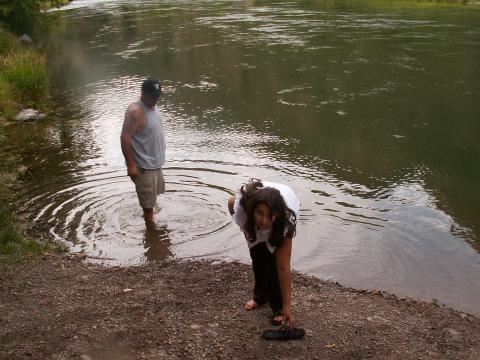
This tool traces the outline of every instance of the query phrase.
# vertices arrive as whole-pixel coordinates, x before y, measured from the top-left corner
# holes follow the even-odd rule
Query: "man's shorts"
[[[136,189],[139,201],[141,207],[145,209],[150,209],[155,207],[157,200],[157,195],[165,193],[165,182],[162,169],[146,169],[138,168],[138,174],[134,182]]]

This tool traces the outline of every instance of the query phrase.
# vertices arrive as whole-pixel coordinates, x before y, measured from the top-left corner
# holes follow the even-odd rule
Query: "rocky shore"
[[[250,268],[244,264],[200,261],[168,261],[127,268],[108,268],[84,263],[77,255],[49,255],[13,266],[0,274],[0,359],[118,359],[383,359],[480,359],[480,319],[433,304],[398,298],[378,292],[360,291],[297,274],[293,278],[293,305],[298,324],[307,331],[304,340],[285,342],[269,342],[262,339],[261,332],[270,327],[271,310],[265,306],[250,312],[243,311],[244,301],[249,297],[252,280]]]

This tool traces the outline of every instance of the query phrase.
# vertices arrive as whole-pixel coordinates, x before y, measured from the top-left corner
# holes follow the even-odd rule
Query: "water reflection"
[[[51,85],[62,108],[57,119],[39,125],[39,145],[25,156],[30,165],[30,189],[22,196],[36,223],[45,226],[52,235],[67,242],[74,251],[86,251],[94,260],[107,264],[135,264],[151,257],[214,257],[249,260],[244,241],[231,224],[224,204],[229,195],[250,177],[288,183],[303,201],[293,262],[296,269],[358,287],[377,288],[443,302],[480,313],[480,261],[478,252],[480,197],[480,150],[475,134],[479,134],[478,75],[476,55],[480,49],[480,14],[460,8],[451,9],[397,8],[390,2],[371,6],[347,2],[249,2],[225,1],[190,3],[179,1],[105,1],[84,0],[73,2],[63,14],[64,28],[50,40]],[[146,231],[137,205],[135,193],[126,174],[118,140],[125,106],[137,99],[141,79],[153,74],[163,79],[165,95],[159,104],[167,134],[166,194],[162,195],[156,218],[156,231]],[[20,128],[19,138],[26,135]]]
[[[166,225],[158,226],[155,224],[147,223],[146,226],[144,236],[143,245],[145,249],[145,258],[150,261],[155,261],[167,259],[167,258],[172,256],[170,249],[171,242],[169,234],[170,232]]]

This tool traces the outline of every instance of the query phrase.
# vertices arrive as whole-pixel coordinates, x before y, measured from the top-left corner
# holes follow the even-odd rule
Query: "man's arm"
[[[122,130],[120,138],[121,142],[121,149],[127,164],[127,173],[134,181],[137,175],[137,167],[133,152],[132,142],[131,141],[136,132],[140,131],[143,128],[144,122],[140,113],[142,111],[133,105],[130,105],[125,114]]]

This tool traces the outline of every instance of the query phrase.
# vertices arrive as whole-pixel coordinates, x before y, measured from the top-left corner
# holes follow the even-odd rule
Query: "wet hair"
[[[272,229],[269,241],[270,244],[276,247],[281,247],[287,238],[293,238],[296,233],[296,215],[286,204],[279,190],[269,187],[264,187],[262,181],[255,179],[251,179],[248,184],[243,185],[240,190],[242,197],[240,200],[240,205],[245,211],[247,219],[244,228],[248,240],[252,242],[256,241],[256,230],[255,217],[254,213],[256,208],[259,204],[264,204],[270,208],[272,217],[275,213],[276,218],[272,225]]]

